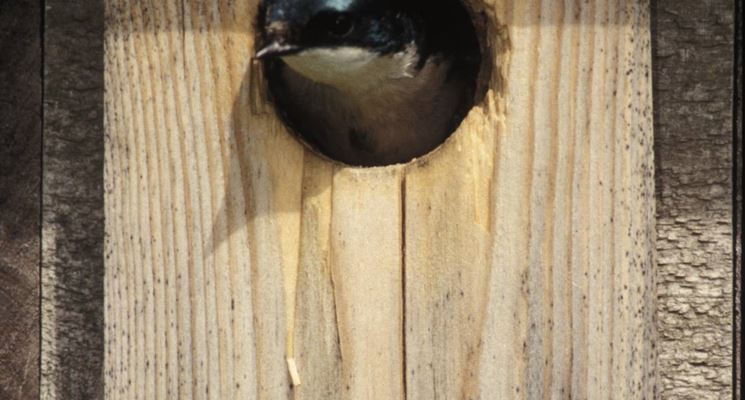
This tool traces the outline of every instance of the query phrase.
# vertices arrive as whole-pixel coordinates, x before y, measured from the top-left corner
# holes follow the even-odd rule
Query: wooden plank
[[[643,5],[603,2],[579,8],[575,3],[545,2],[507,4],[498,16],[507,26],[511,49],[496,59],[511,59],[501,66],[506,84],[505,94],[490,92],[481,112],[473,111],[462,128],[465,132],[423,166],[407,174],[407,316],[407,395],[412,398],[598,398],[610,394],[617,398],[639,398],[653,389],[653,328],[642,320],[652,316],[652,258],[648,247],[652,239],[653,213],[650,205],[636,202],[652,196],[652,183],[639,174],[651,172],[651,132],[648,48],[647,11]],[[494,120],[494,110],[500,105],[508,110],[504,122]]]
[[[332,184],[331,269],[334,284],[341,363],[342,398],[396,399],[405,397],[403,369],[404,363],[403,297],[404,293],[402,269],[404,247],[401,178],[400,168],[388,168],[364,170],[345,169],[335,174]],[[365,218],[365,223],[361,223],[360,218]]]
[[[44,2],[44,114],[42,223],[41,394],[42,399],[97,398],[102,397],[103,327],[103,111],[101,106],[103,99],[102,33],[103,29],[102,4],[95,2],[69,2],[49,0]]]
[[[305,148],[282,127],[263,95],[260,73],[252,62],[256,0],[175,1],[108,0],[106,44],[106,255],[106,397],[115,398],[163,397],[288,399],[577,398],[651,398],[654,390],[654,245],[649,14],[645,1],[472,1],[490,47],[492,64],[488,91],[451,139],[433,154],[406,165],[369,169],[351,168],[320,158]]]
[[[733,206],[735,228],[734,241],[734,284],[735,288],[734,305],[734,338],[735,342],[733,358],[735,379],[733,383],[733,390],[736,400],[740,400],[742,396],[742,340],[742,262],[743,258],[742,247],[743,208],[742,181],[744,176],[743,171],[743,141],[742,137],[743,119],[743,59],[741,46],[743,42],[743,0],[735,0],[735,41],[734,52],[735,56],[734,93],[734,117],[735,133],[733,142],[734,152],[734,172],[733,176],[734,186]]]
[[[297,361],[302,385],[295,387],[295,399],[339,398],[342,392],[341,351],[337,318],[336,296],[332,272],[331,247],[332,184],[334,173],[334,167],[323,160],[312,157],[304,165],[301,235],[304,239],[301,244],[300,261],[298,273],[296,321],[295,326],[293,356]]]
[[[41,26],[41,5],[36,1],[0,2],[0,92],[3,96],[0,100],[0,339],[0,398],[10,400],[39,399],[39,305],[40,301],[39,278],[40,175],[41,163],[41,60],[42,56],[40,36]]]
[[[718,399],[731,397],[733,392],[733,301],[733,202],[732,192],[733,100],[732,79],[733,75],[734,1],[721,1],[705,4],[698,2],[660,0],[654,4],[656,17],[655,86],[657,179],[658,195],[658,310],[660,389],[662,399]]]

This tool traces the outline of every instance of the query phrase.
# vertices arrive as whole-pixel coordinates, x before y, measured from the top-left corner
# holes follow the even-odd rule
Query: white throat
[[[344,90],[362,90],[385,83],[387,81],[410,77],[413,75],[417,59],[415,45],[410,45],[402,51],[395,53],[383,55],[364,48],[347,46],[343,47],[323,48],[310,49],[290,56],[282,57],[286,64],[291,68],[308,79],[318,83],[324,84]]]

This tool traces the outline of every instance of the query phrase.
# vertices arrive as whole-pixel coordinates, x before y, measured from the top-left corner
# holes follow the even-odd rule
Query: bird
[[[309,145],[328,157],[349,165],[367,167],[405,163],[430,152],[446,140],[462,121],[473,105],[481,57],[478,37],[470,14],[459,0],[261,0],[258,13],[259,48],[254,57],[262,62],[271,98],[282,120]]]

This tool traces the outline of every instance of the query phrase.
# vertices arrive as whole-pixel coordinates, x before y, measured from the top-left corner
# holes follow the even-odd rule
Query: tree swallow
[[[407,162],[434,149],[456,129],[473,104],[477,77],[481,59],[478,39],[470,16],[459,0],[261,0],[258,21],[261,47],[255,57],[263,61],[271,95],[283,120],[309,144],[330,158],[355,166],[373,166]]]

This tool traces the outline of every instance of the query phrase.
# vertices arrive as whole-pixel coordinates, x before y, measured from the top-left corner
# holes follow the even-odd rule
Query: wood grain
[[[110,398],[149,398],[366,399],[653,398],[655,382],[654,285],[654,204],[648,4],[644,1],[472,0],[492,61],[487,93],[451,138],[434,153],[406,165],[367,169],[351,168],[317,157],[286,131],[265,99],[261,77],[252,61],[256,1],[107,0],[106,49],[106,395]],[[295,360],[301,384],[293,386],[287,359]]]
[[[41,261],[41,326],[40,399],[94,399],[103,397],[104,321],[104,257],[103,252],[104,220],[103,166],[104,162],[103,113],[104,84],[103,57],[103,4],[99,2],[68,2],[64,0],[45,0],[42,5],[43,19],[43,127]]]
[[[41,80],[42,46],[40,36],[41,6],[39,1],[0,2],[0,92],[3,96],[0,100],[0,339],[0,400],[30,400],[39,398],[39,370],[40,344],[38,339],[40,330],[39,310],[40,300],[40,243],[41,150],[42,120],[40,112],[42,104],[42,84]]]
[[[735,1],[725,1],[704,5],[698,2],[687,3],[665,0],[654,3],[656,16],[655,55],[655,129],[658,239],[658,313],[660,388],[660,399],[691,400],[733,398],[733,335],[733,297],[733,266],[735,251],[733,240],[733,97],[733,65]]]

